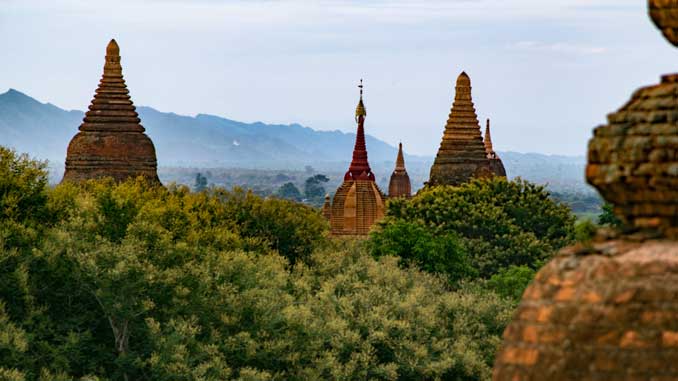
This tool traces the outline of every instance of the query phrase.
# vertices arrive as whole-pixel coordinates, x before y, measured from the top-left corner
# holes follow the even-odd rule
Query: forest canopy
[[[315,208],[273,197],[265,199],[241,189],[226,190],[212,187],[196,192],[182,186],[154,187],[139,179],[120,183],[104,180],[48,187],[43,163],[0,147],[0,379],[16,381],[49,380],[431,380],[490,380],[493,358],[515,305],[515,289],[531,279],[531,270],[572,237],[570,218],[558,205],[543,200],[543,189],[526,183],[501,181],[475,182],[462,188],[431,188],[410,201],[391,201],[387,219],[369,241],[329,239],[327,223]],[[524,212],[528,207],[540,210],[531,216]]]

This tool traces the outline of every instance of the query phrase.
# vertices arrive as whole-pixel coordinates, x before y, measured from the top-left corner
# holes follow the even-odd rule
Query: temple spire
[[[361,78],[359,86],[360,92],[359,102],[356,108],[356,121],[358,125],[355,144],[351,163],[349,168],[345,175],[345,180],[370,180],[374,181],[375,177],[369,165],[365,140],[364,127],[364,122],[366,115],[366,109],[363,102],[363,83]]]
[[[399,143],[399,148],[395,168],[391,176],[389,184],[389,197],[411,197],[411,184],[410,179],[405,167],[404,157],[402,143]]]
[[[493,149],[493,148],[490,129],[490,119],[488,118],[486,122],[486,127],[484,139],[484,143],[488,157],[489,158],[494,158],[496,155]]]
[[[404,171],[405,169],[405,165],[403,152],[402,147],[402,142],[400,142],[399,145],[399,149],[396,161],[396,165],[395,170],[398,171]]]

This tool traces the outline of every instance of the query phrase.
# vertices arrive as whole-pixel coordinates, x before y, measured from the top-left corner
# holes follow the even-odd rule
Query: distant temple
[[[488,118],[486,122],[486,129],[484,139],[484,143],[488,160],[490,161],[490,166],[491,172],[496,175],[506,177],[506,172],[504,166],[501,160],[493,148],[491,137],[490,128],[490,119]]]
[[[141,176],[145,177],[154,183],[160,183],[157,174],[157,163],[154,145],[148,136],[144,134],[145,129],[140,125],[140,121],[123,78],[118,45],[115,40],[111,40],[107,47],[103,76],[78,132],[71,141],[68,147],[63,181],[78,181],[97,178],[110,177],[118,181]]]
[[[384,216],[384,196],[375,182],[375,177],[369,165],[365,140],[364,123],[366,112],[362,97],[363,87],[361,79],[360,90],[360,100],[356,109],[357,135],[352,160],[343,182],[334,195],[329,215],[332,235],[367,235],[374,223]],[[325,205],[329,207],[328,200]]]
[[[411,182],[405,167],[404,157],[402,147],[402,143],[400,143],[395,168],[391,176],[389,184],[389,197],[393,198],[396,197],[404,197],[408,198],[411,197]]]
[[[430,178],[427,185],[459,185],[468,181],[473,177],[506,176],[505,171],[498,157],[489,160],[487,149],[482,137],[479,123],[472,99],[470,77],[463,71],[457,80],[455,98],[445,129],[441,144],[430,173]]]

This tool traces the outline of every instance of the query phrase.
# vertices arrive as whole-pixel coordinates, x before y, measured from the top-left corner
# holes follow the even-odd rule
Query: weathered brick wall
[[[665,240],[631,241],[628,237],[614,240],[604,240],[589,247],[577,246],[566,249],[539,272],[532,285],[528,287],[512,322],[504,333],[504,343],[495,363],[494,381],[512,380],[652,380],[659,381],[678,380],[678,242]]]

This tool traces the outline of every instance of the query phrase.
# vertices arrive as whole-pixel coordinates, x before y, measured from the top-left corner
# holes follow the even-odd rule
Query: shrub
[[[502,269],[514,265],[535,268],[536,264],[547,259],[556,251],[572,241],[574,237],[574,224],[575,218],[566,206],[553,201],[544,187],[521,180],[509,181],[503,178],[495,177],[489,179],[477,179],[457,187],[441,186],[424,189],[410,200],[393,200],[388,203],[387,216],[371,239],[379,243],[381,235],[388,234],[391,225],[406,222],[415,222],[425,227],[431,236],[452,235],[458,237],[461,245],[481,277],[488,278]],[[403,253],[407,248],[396,249],[390,246],[389,250]]]

